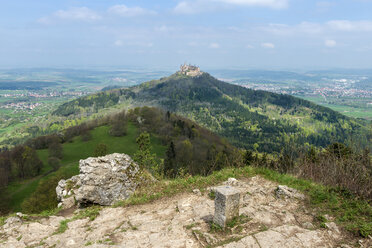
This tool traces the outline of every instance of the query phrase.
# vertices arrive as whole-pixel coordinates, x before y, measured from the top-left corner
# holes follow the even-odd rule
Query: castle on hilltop
[[[180,70],[179,72],[184,75],[191,76],[193,77],[201,75],[204,72],[201,72],[199,67],[192,65],[184,63],[184,64],[180,66]]]

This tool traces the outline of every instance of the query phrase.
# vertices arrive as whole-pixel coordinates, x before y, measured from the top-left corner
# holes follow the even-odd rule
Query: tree
[[[25,177],[24,168],[24,160],[22,155],[25,149],[24,146],[16,146],[12,151],[11,158],[12,156],[13,166],[12,171],[15,175],[16,176],[20,178],[24,178]]]
[[[9,181],[11,170],[11,161],[9,157],[9,153],[8,152],[4,152],[0,157],[0,188],[3,187],[7,186]]]
[[[60,166],[60,159],[59,159],[55,157],[49,157],[48,159],[48,163],[53,169],[55,172]]]
[[[53,142],[49,144],[48,149],[49,153],[49,157],[53,157],[61,159],[63,158],[63,148],[62,144],[58,141],[53,141]]]
[[[166,156],[164,162],[164,167],[163,174],[169,176],[175,176],[175,172],[177,171],[176,164],[176,160],[175,162],[176,157],[176,153],[175,148],[173,141],[171,141],[168,147],[166,152]]]
[[[136,152],[134,156],[134,160],[141,166],[139,167],[145,168],[150,170],[157,176],[161,176],[162,173],[161,166],[156,160],[156,155],[151,153],[150,137],[149,133],[145,132],[142,132],[136,140],[137,143],[139,148],[137,152]]]
[[[27,146],[17,146],[12,152],[12,159],[14,164],[13,168],[14,174],[20,178],[25,178],[31,176],[35,176],[39,174],[43,165],[42,166],[42,161],[39,159],[35,150]]]
[[[125,121],[115,120],[112,124],[110,131],[109,130],[110,135],[117,137],[119,137],[123,136],[127,134],[127,126]]]
[[[26,146],[24,151],[22,155],[23,156],[24,164],[24,175],[28,177],[33,176],[35,176],[39,174],[43,165],[41,160],[39,159],[35,150],[27,146]]]
[[[191,161],[193,157],[193,146],[190,140],[189,139],[185,139],[182,141],[177,143],[176,148],[177,151],[179,156],[178,157],[179,162],[185,166],[186,167]]]
[[[44,210],[47,210],[55,208],[58,205],[56,191],[55,189],[58,183],[61,178],[57,176],[52,177],[45,180],[41,180],[35,192],[21,204],[22,212],[29,213],[39,213]]]
[[[352,150],[350,148],[345,145],[341,143],[333,143],[327,147],[327,151],[332,155],[334,155],[338,158],[346,158],[350,156],[352,154]]]
[[[106,145],[102,143],[101,143],[97,145],[94,151],[94,155],[92,156],[96,157],[103,156],[107,155],[108,151],[108,149],[107,145]]]
[[[249,150],[246,150],[244,154],[244,164],[247,165],[251,165],[254,160],[253,152]]]

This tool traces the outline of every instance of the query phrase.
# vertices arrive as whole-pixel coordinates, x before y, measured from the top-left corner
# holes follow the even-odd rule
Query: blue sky
[[[275,69],[367,68],[372,68],[372,0],[335,0],[331,1],[291,0],[171,0],[167,1],[133,0],[124,1],[114,0],[1,0],[0,5],[0,67],[113,67],[141,66],[159,69],[164,68],[174,68],[186,61],[207,68]]]

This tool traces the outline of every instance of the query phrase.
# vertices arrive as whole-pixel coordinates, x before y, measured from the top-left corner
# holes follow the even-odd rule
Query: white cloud
[[[336,46],[337,44],[335,40],[327,39],[326,41],[325,39],[324,45],[327,47],[331,48]]]
[[[327,1],[321,1],[316,3],[316,11],[320,13],[323,13],[329,11],[335,4],[335,3]]]
[[[223,9],[225,5],[235,6],[258,7],[264,7],[276,9],[280,9],[287,8],[289,0],[185,0],[178,3],[174,9],[174,12],[180,14],[193,14],[212,10],[219,9]]]
[[[220,48],[220,45],[217,43],[210,43],[209,48],[216,49]]]
[[[283,24],[273,23],[258,27],[258,29],[269,33],[275,35],[287,36],[291,35],[294,36],[300,33],[311,35],[322,34],[326,34],[330,32],[334,33],[349,32],[372,32],[372,21],[365,20],[361,21],[337,20],[332,20],[324,23],[304,22],[295,25],[291,25]]]
[[[114,45],[119,47],[123,46],[123,42],[120,40],[116,40],[114,43]]]
[[[323,25],[317,23],[307,22],[303,22],[296,26],[296,31],[298,31],[309,34],[318,34],[324,31],[324,29]]]
[[[312,35],[321,33],[325,30],[324,25],[323,25],[316,23],[307,22],[303,22],[292,26],[284,24],[272,23],[265,26],[260,27],[259,29],[276,35],[295,35],[299,33],[310,34]]]
[[[372,21],[358,21],[340,20],[334,20],[327,22],[328,27],[329,27],[332,29],[340,31],[360,31],[365,32],[372,31]]]
[[[132,17],[144,15],[152,15],[156,14],[156,12],[151,10],[149,10],[139,7],[127,7],[127,6],[123,4],[124,5],[115,5],[109,8],[108,11],[110,13],[125,17]]]
[[[157,32],[166,33],[167,33],[171,32],[176,31],[177,28],[173,27],[174,26],[160,25],[162,26],[158,26],[153,29]]]
[[[212,1],[218,2],[222,2],[228,4],[238,5],[245,6],[257,6],[273,8],[277,9],[286,8],[288,7],[288,0],[214,0]]]
[[[244,47],[248,49],[253,49],[255,47],[249,44],[248,44]]]
[[[261,47],[271,49],[275,48],[275,45],[272,43],[266,42],[268,43],[261,43]]]
[[[50,16],[41,18],[37,21],[40,22],[38,23],[49,24],[57,20],[79,21],[88,22],[96,21],[101,19],[102,18],[99,14],[92,10],[86,7],[74,7],[76,8],[71,8],[67,10],[59,10],[55,12]]]
[[[174,12],[180,14],[193,14],[197,13],[201,11],[200,6],[197,6],[201,3],[199,2],[192,2],[182,1],[181,3],[180,1],[174,9]]]

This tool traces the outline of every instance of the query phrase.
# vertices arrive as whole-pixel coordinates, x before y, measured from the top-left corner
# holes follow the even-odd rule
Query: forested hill
[[[176,73],[169,77],[151,81],[128,89],[118,89],[99,93],[81,98],[61,105],[53,114],[63,116],[95,113],[111,107],[120,105],[127,106],[157,106],[170,111],[175,112],[193,120],[227,138],[234,144],[238,146],[263,152],[280,152],[284,146],[312,145],[322,147],[335,142],[362,144],[365,148],[370,143],[372,136],[367,123],[362,121],[349,118],[335,111],[292,96],[252,90],[218,80],[207,73],[197,77],[184,76]]]

